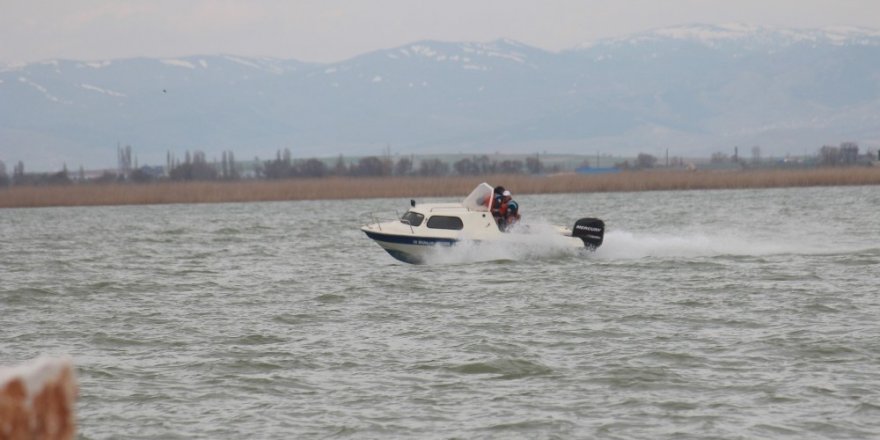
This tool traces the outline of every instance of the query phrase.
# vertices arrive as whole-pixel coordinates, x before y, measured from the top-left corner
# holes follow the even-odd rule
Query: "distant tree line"
[[[873,161],[880,161],[880,151],[876,152],[869,150],[861,154],[859,146],[856,142],[842,142],[839,146],[825,145],[820,148],[816,156],[802,157],[796,160],[802,165],[809,166],[848,166],[871,165]],[[734,155],[730,156],[721,152],[713,153],[709,162],[715,164],[732,163],[738,164],[744,167],[751,166],[779,166],[779,164],[774,164],[772,158],[769,162],[763,159],[761,146],[754,146],[751,150],[751,160],[739,156],[738,148],[734,151]],[[784,159],[777,159],[776,162],[787,163],[789,158]]]
[[[393,159],[389,156],[367,156],[349,164],[341,155],[330,165],[326,162],[315,158],[293,160],[289,149],[277,152],[275,159],[263,162],[257,160],[257,166],[254,170],[255,178],[278,179],[302,177],[310,178],[332,176],[371,177],[394,176],[440,176],[455,175],[470,176],[502,173],[509,174],[531,173],[536,174],[544,172],[545,168],[538,157],[527,157],[525,161],[515,160],[494,161],[485,155],[460,159],[451,164],[438,158],[425,158],[417,160],[411,156],[405,156]]]
[[[853,142],[845,142],[837,146],[826,145],[820,148],[819,153],[819,163],[824,166],[843,166],[863,164],[868,164],[874,159],[873,154],[869,152],[864,155],[859,155],[859,145]],[[875,159],[880,161],[880,151]]]
[[[319,178],[331,176],[361,177],[410,176],[473,176],[497,174],[537,174],[560,172],[559,166],[546,167],[538,155],[517,159],[492,160],[488,155],[476,155],[447,162],[438,158],[416,158],[412,156],[391,157],[390,155],[361,157],[355,161],[346,159],[341,155],[334,159],[294,159],[289,149],[278,150],[274,159],[269,160],[237,161],[232,151],[223,151],[220,160],[209,161],[203,151],[186,152],[182,160],[168,151],[165,166],[139,166],[130,146],[117,147],[118,166],[115,171],[105,171],[97,176],[87,176],[82,167],[72,176],[65,163],[61,171],[46,173],[26,173],[24,164],[20,161],[14,164],[10,175],[4,162],[0,161],[0,188],[15,185],[66,185],[77,182],[103,183],[122,182],[142,183],[165,180],[176,181],[233,181],[243,179],[260,179]],[[873,160],[880,160],[880,153],[859,154],[859,146],[853,142],[846,142],[836,146],[822,146],[815,159],[815,165],[828,166],[843,166],[869,163]],[[622,170],[637,170],[655,168],[658,162],[657,157],[641,152],[632,163],[628,160],[616,163],[615,167]],[[722,153],[713,153],[709,163],[735,163],[745,166],[747,161],[740,158],[737,147],[732,157]],[[761,163],[761,148],[752,147],[752,165]],[[666,158],[666,166],[684,166],[684,161],[679,157]],[[589,167],[589,161],[584,161],[581,167]]]
[[[639,153],[634,162],[632,163],[628,160],[621,162],[615,164],[615,168],[623,170],[629,170],[633,169],[638,170],[654,168],[657,162],[657,158],[655,156],[645,153]]]
[[[278,150],[274,159],[244,162],[236,161],[233,151],[223,151],[220,161],[209,161],[203,151],[187,151],[182,160],[168,151],[165,166],[139,166],[130,146],[117,147],[117,170],[105,171],[99,176],[86,176],[82,168],[76,176],[71,177],[66,167],[57,173],[25,174],[23,162],[16,163],[11,177],[7,174],[5,165],[0,160],[0,186],[19,185],[63,185],[78,182],[104,183],[125,182],[144,183],[163,180],[178,181],[213,181],[249,179],[262,179],[271,180],[295,178],[319,178],[331,176],[361,177],[414,176],[432,177],[453,175],[470,176],[494,174],[536,174],[559,171],[558,166],[547,168],[537,155],[520,160],[514,159],[492,160],[487,155],[468,157],[451,162],[435,158],[416,158],[412,155],[393,158],[389,155],[361,157],[355,161],[347,160],[341,155],[332,160],[310,159],[294,159],[289,149]]]
[[[10,176],[7,172],[6,166],[4,162],[0,160],[0,187],[4,187],[12,185],[26,185],[37,186],[60,185],[66,185],[72,183],[66,164],[63,167],[61,171],[49,173],[26,173],[23,161],[17,162],[13,167],[12,175]]]

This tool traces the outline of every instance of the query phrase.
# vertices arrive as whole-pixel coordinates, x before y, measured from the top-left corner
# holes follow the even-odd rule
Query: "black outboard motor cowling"
[[[581,238],[587,248],[594,249],[598,248],[603,243],[605,226],[602,220],[594,218],[582,218],[576,221],[572,230],[572,236]]]

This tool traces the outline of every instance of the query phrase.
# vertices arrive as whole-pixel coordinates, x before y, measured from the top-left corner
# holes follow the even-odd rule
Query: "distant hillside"
[[[58,60],[0,69],[0,158],[9,166],[20,159],[31,169],[87,166],[114,166],[117,142],[132,145],[141,163],[163,164],[168,150],[181,156],[185,150],[204,150],[210,158],[231,149],[239,160],[272,157],[277,149],[290,148],[296,157],[379,154],[387,147],[401,154],[493,152],[520,153],[538,152],[634,154],[640,152],[692,156],[760,145],[765,155],[814,153],[822,144],[853,140],[870,149],[880,144],[880,31],[858,29],[791,30],[759,27],[695,25],[661,29],[624,38],[602,40],[557,54],[504,39],[490,43],[455,43],[426,41],[373,52],[337,63],[313,64],[298,61],[214,55],[169,59],[141,58],[91,62]]]

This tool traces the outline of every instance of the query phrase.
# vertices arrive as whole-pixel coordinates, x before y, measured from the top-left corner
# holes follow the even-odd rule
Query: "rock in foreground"
[[[0,440],[37,439],[73,439],[75,435],[75,402],[78,390],[72,361],[68,358],[40,358],[14,367],[0,367]]]

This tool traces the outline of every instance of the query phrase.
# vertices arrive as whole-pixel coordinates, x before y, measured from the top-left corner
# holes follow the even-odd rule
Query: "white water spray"
[[[648,233],[636,233],[625,231],[612,231],[606,232],[603,245],[595,253],[596,258],[607,260],[634,259],[655,257],[666,258],[682,258],[707,257],[728,255],[733,256],[761,256],[787,254],[795,254],[802,255],[841,251],[842,249],[831,247],[826,243],[820,243],[807,237],[787,235],[767,238],[759,237],[745,237],[732,234],[699,232],[676,234]]]
[[[431,264],[456,264],[476,262],[511,260],[517,261],[533,259],[545,259],[575,256],[582,251],[583,247],[573,243],[571,238],[560,234],[557,227],[542,221],[530,221],[516,226],[499,241],[487,242],[459,241],[454,247],[435,247],[426,257],[426,263]]]

